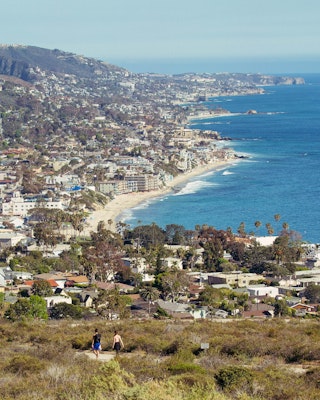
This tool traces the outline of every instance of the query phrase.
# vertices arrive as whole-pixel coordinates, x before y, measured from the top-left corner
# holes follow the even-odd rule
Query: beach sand
[[[93,231],[97,231],[98,222],[103,221],[107,229],[111,229],[112,231],[116,231],[117,217],[126,210],[135,207],[139,204],[151,198],[159,197],[165,194],[173,191],[175,187],[180,185],[186,182],[192,178],[203,174],[207,172],[217,170],[226,167],[232,163],[233,163],[237,160],[228,160],[226,161],[219,161],[201,166],[198,167],[187,173],[181,174],[174,178],[170,183],[170,184],[162,189],[146,192],[135,192],[127,194],[119,195],[114,199],[112,200],[102,209],[92,212],[87,219],[85,228],[83,232],[85,235],[89,235]]]

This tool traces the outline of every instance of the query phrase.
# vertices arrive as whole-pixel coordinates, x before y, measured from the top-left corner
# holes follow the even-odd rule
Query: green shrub
[[[197,373],[204,373],[205,371],[202,367],[196,364],[185,362],[180,362],[173,364],[168,367],[168,370],[172,373],[176,374],[180,374],[188,372]]]
[[[80,319],[83,317],[84,311],[82,307],[80,306],[75,305],[66,303],[59,303],[54,306],[51,309],[50,313],[50,317],[53,319],[61,319],[65,318]]]
[[[38,358],[28,355],[17,355],[11,359],[7,367],[8,371],[25,376],[31,374],[33,374],[39,372],[43,369],[45,365],[44,361],[38,359]]]
[[[222,389],[227,390],[231,390],[236,388],[240,388],[247,385],[251,382],[253,376],[251,372],[246,368],[235,366],[227,366],[229,367],[222,368],[215,374],[215,378],[217,383]]]
[[[94,376],[92,376],[88,383],[96,392],[100,392],[106,395],[106,398],[108,398],[108,394],[115,394],[120,395],[128,386],[132,386],[134,383],[134,378],[131,374],[120,368],[120,366],[118,362],[114,360],[103,364],[99,369]]]
[[[208,389],[212,391],[216,384],[214,378],[205,374],[204,370],[203,369],[200,373],[196,371],[192,371],[175,375],[168,378],[168,381],[173,382],[179,387],[189,388],[189,389],[193,387],[200,387]]]
[[[171,355],[177,353],[179,345],[177,341],[177,340],[172,341],[169,345],[164,348],[162,354],[165,355]]]
[[[147,335],[136,337],[133,343],[131,341],[131,347],[134,343],[135,348],[144,351],[148,354],[152,353],[155,354],[162,354],[163,351],[167,346],[166,338],[156,335]],[[125,348],[126,350],[126,345]]]
[[[306,373],[305,378],[306,382],[308,385],[312,385],[319,389],[320,389],[320,369],[319,367],[317,368],[313,368]]]
[[[122,368],[133,375],[138,383],[141,383],[152,380],[162,380],[168,378],[168,371],[166,363],[157,358],[152,355],[148,355],[144,356],[140,354],[135,354],[135,356],[129,358],[127,357],[120,357],[118,361]]]
[[[71,342],[72,346],[73,349],[82,350],[86,350],[91,348],[92,341],[88,334],[81,334],[83,335],[79,335],[73,338],[72,338]]]

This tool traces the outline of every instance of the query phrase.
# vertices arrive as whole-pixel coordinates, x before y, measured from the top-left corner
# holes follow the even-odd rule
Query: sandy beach
[[[175,187],[185,183],[192,178],[203,174],[207,172],[212,171],[226,167],[231,164],[235,160],[230,160],[226,161],[220,161],[200,166],[187,173],[181,174],[174,178],[169,185],[160,190],[156,190],[147,192],[135,192],[127,194],[119,195],[114,199],[112,200],[102,209],[92,212],[87,219],[87,223],[83,233],[89,235],[91,231],[96,231],[99,222],[103,221],[108,229],[115,231],[116,229],[117,218],[126,210],[135,207],[139,204],[149,199],[161,196],[167,193],[172,192]]]

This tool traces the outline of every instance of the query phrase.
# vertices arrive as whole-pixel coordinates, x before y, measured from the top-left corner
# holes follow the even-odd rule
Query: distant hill
[[[107,74],[111,71],[125,72],[125,70],[119,67],[99,61],[94,59],[81,56],[71,53],[58,50],[57,49],[51,50],[33,46],[11,45],[12,46],[0,45],[0,74],[14,76],[29,82],[33,82],[37,80],[39,69],[53,72],[59,74],[65,74],[76,75],[83,78],[91,78],[102,73]]]
[[[41,75],[41,71],[52,72],[56,74],[65,74],[74,75],[81,79],[93,79],[102,75],[106,77],[110,74],[115,74],[119,77],[126,75],[129,71],[117,66],[95,59],[56,49],[52,50],[34,46],[14,45],[0,45],[0,74],[16,77],[28,82],[36,82]],[[195,74],[183,73],[175,75],[175,79],[184,79],[190,75],[214,76],[217,81],[225,82],[229,80],[245,82],[254,85],[304,84],[303,79],[294,77],[265,75],[257,74],[229,73]],[[130,73],[130,75],[141,76],[149,75],[150,79],[168,78],[171,76],[152,74],[136,74]]]
[[[223,95],[245,95],[263,93],[262,85],[296,84],[303,83],[303,79],[299,78],[254,74],[216,73],[188,73],[173,75],[140,73],[132,73],[126,69],[91,58],[55,49],[51,50],[33,46],[11,45],[0,45],[0,147],[13,147],[17,146],[34,147],[35,143],[39,145],[48,146],[48,137],[52,139],[51,143],[56,143],[61,137],[76,140],[79,146],[91,145],[91,138],[99,138],[99,145],[115,146],[115,152],[119,151],[118,144],[128,136],[139,142],[141,133],[147,125],[153,132],[148,134],[148,140],[158,143],[158,132],[173,132],[177,127],[187,123],[192,108],[198,107],[198,100]]]

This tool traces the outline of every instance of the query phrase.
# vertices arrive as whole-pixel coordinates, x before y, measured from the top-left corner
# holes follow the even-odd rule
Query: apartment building
[[[17,191],[13,193],[13,197],[8,201],[2,202],[0,206],[1,212],[4,215],[15,216],[19,216],[24,217],[28,215],[28,211],[35,208],[40,206],[44,208],[55,209],[63,209],[63,204],[61,200],[41,199],[41,204],[36,197],[34,198],[25,198],[21,196],[20,192]]]

